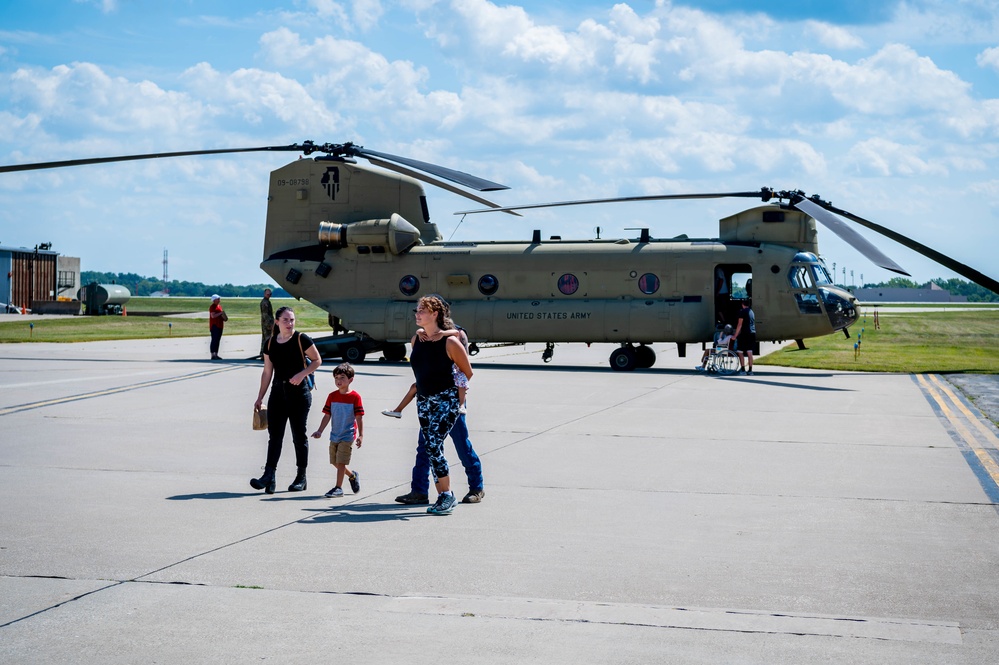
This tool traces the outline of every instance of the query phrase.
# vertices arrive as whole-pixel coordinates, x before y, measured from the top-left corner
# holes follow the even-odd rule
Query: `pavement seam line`
[[[199,378],[240,368],[233,366],[229,367],[217,368],[186,375],[144,382],[98,391],[19,405],[0,409],[0,416],[4,416],[25,411],[52,406],[109,395],[191,379]]]
[[[114,581],[114,582],[98,589],[91,590],[74,597],[15,619],[9,621],[0,625],[0,629],[8,627],[12,625],[26,620],[82,599],[88,596],[122,585],[126,581]]]

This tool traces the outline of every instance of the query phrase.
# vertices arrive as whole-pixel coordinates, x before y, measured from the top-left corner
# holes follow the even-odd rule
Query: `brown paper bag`
[[[267,411],[266,407],[263,407],[259,410],[255,410],[253,414],[253,422],[252,424],[253,430],[266,430],[268,426]]]

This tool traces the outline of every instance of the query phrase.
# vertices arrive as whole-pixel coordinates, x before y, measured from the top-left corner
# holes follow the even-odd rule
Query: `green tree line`
[[[133,273],[116,273],[92,271],[81,271],[81,286],[95,282],[102,284],[117,284],[128,288],[131,295],[138,297],[149,296],[161,292],[167,293],[171,296],[184,297],[209,297],[215,293],[223,297],[262,297],[265,288],[272,288],[274,298],[286,298],[291,296],[285,290],[269,284],[254,284],[242,286],[230,284],[206,284],[198,282],[171,280],[166,282],[154,277],[146,277]]]
[[[895,277],[885,282],[864,284],[862,288],[896,288],[929,289],[931,283],[936,285],[956,296],[966,296],[969,302],[999,302],[999,295],[979,285],[956,278],[947,279],[937,278],[922,284],[917,283],[912,280],[901,277]]]

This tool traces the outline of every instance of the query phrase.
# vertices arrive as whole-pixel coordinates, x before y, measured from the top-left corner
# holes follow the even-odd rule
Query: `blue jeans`
[[[460,461],[464,468],[468,481],[469,491],[474,492],[483,490],[483,481],[480,461],[469,438],[465,415],[461,414],[455,422],[450,432],[450,436],[453,442]],[[411,493],[427,495],[429,491],[430,461],[426,450],[425,439],[421,429],[419,436],[416,459],[412,474]]]

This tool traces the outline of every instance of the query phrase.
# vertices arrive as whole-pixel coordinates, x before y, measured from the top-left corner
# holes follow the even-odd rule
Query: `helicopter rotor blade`
[[[887,256],[855,230],[826,209],[811,199],[802,199],[792,204],[797,208],[820,222],[856,249],[863,255],[882,268],[901,274],[909,276],[909,273]]]
[[[461,211],[452,214],[458,215],[491,212],[507,212],[519,210],[573,206],[607,203],[699,199],[708,199],[734,197],[751,198],[761,198],[765,201],[769,200],[774,192],[765,188],[759,191],[749,192],[715,193],[693,194],[659,195],[639,196],[581,200],[533,204]]]
[[[271,151],[302,151],[303,146],[298,144],[292,145],[229,149],[222,149],[144,154],[109,157],[79,159],[48,162],[0,166],[0,173],[28,171],[76,166],[141,160],[176,157]]]
[[[495,191],[509,189],[507,186],[480,178],[476,176],[437,165],[413,159],[365,149],[359,146],[352,146],[349,152],[358,156],[368,158],[373,157],[407,166],[479,191]],[[380,164],[384,167],[384,163]]]
[[[825,202],[819,204],[824,209],[864,226],[921,254],[958,274],[972,282],[999,294],[999,281],[984,274],[931,248],[901,234]],[[812,215],[811,211],[806,213]]]
[[[374,165],[406,175],[464,197],[492,208],[500,208],[499,204],[495,203],[442,181],[420,172],[370,156],[365,156],[366,159]],[[509,215],[522,216],[515,212],[507,211]]]

